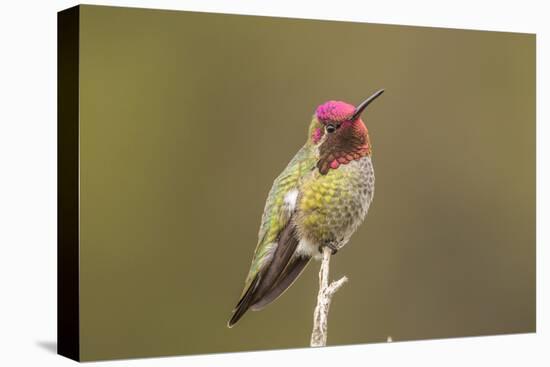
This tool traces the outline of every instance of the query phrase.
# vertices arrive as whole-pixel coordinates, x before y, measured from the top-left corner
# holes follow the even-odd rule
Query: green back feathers
[[[284,200],[286,193],[295,188],[299,188],[301,180],[304,176],[311,172],[316,162],[315,150],[310,145],[306,144],[300,149],[280,175],[275,179],[267,198],[258,235],[258,242],[245,283],[244,292],[260,269],[265,258],[269,255],[276,243],[277,238],[279,234],[286,225],[290,218],[284,207]]]

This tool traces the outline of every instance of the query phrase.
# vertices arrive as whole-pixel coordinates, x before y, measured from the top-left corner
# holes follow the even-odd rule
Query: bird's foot
[[[331,251],[331,255],[335,255],[338,251],[338,248],[336,244],[332,242],[331,242],[319,246],[318,249],[320,253],[323,253],[324,247],[328,247]]]

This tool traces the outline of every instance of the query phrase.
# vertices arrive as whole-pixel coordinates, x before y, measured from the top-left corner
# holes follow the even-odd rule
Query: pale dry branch
[[[327,336],[328,319],[329,307],[334,293],[349,279],[345,276],[329,284],[329,266],[331,254],[331,250],[325,246],[319,274],[319,291],[317,299],[317,304],[314,312],[313,327],[310,344],[311,347],[326,346]]]

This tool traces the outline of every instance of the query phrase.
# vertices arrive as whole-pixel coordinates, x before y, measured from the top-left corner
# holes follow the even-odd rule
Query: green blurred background
[[[81,7],[80,60],[81,96],[81,250],[81,351],[83,360],[308,347],[317,290],[318,262],[312,263],[290,290],[262,312],[249,312],[233,330],[225,325],[241,291],[255,245],[264,203],[273,180],[305,141],[308,124],[316,106],[332,98],[357,104],[380,87],[387,91],[364,115],[374,148],[376,194],[367,219],[349,243],[332,261],[331,277],[348,276],[350,281],[335,297],[329,317],[329,345],[407,340],[535,331],[535,35],[521,34],[107,7],[85,6]]]

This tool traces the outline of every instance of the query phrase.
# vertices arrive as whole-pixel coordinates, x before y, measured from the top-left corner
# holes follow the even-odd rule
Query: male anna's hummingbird
[[[248,309],[259,310],[280,296],[296,280],[312,257],[320,258],[323,246],[329,247],[333,254],[346,244],[366,215],[374,193],[374,173],[371,157],[372,150],[367,128],[361,118],[361,114],[372,101],[382,94],[384,90],[379,90],[356,107],[342,101],[328,101],[317,108],[310,124],[306,143],[297,153],[284,170],[275,180],[267,198],[258,235],[258,242],[241,297],[227,326],[232,327]]]

